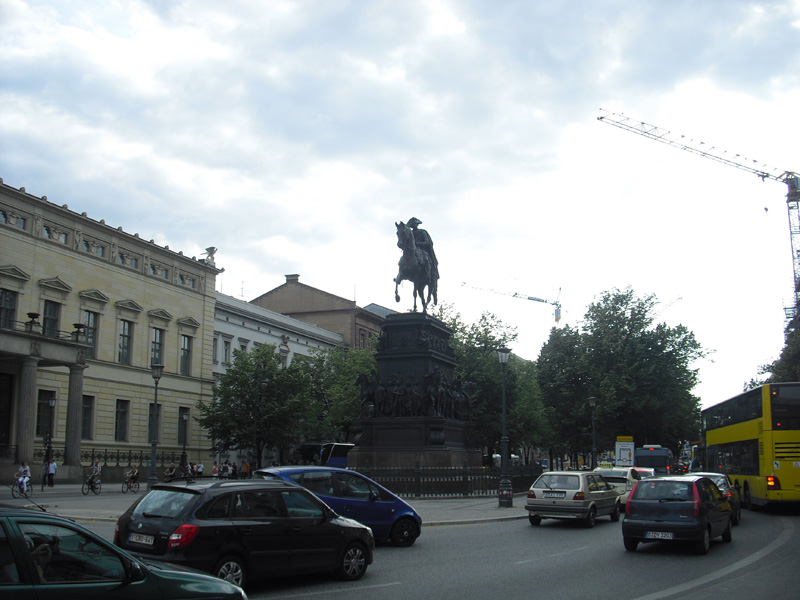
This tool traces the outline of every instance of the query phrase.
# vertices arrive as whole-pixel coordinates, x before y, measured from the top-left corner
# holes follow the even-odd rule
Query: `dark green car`
[[[176,598],[246,600],[246,595],[240,588],[228,582],[188,569],[164,563],[145,561],[138,559],[70,520],[47,513],[23,509],[0,509],[0,597],[4,600],[55,600],[132,599],[165,600]]]

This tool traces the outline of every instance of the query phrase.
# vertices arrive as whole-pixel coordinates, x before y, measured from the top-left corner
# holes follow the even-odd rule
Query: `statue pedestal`
[[[468,399],[460,381],[454,378],[455,356],[449,344],[451,332],[441,321],[422,313],[403,313],[389,316],[383,325],[376,358],[378,366],[375,386],[365,408],[367,415],[358,422],[359,431],[354,440],[356,447],[348,453],[348,465],[357,467],[412,467],[418,464],[422,467],[457,467],[481,465],[481,452],[475,445],[469,414]]]

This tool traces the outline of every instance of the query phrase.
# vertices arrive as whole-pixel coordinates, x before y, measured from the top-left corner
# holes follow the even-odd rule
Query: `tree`
[[[200,425],[208,431],[211,438],[220,442],[223,449],[254,449],[256,468],[261,468],[261,458],[265,448],[285,449],[295,444],[301,434],[305,420],[305,407],[300,394],[307,387],[306,375],[293,365],[286,368],[276,346],[265,344],[248,352],[234,351],[233,362],[214,389],[213,401],[207,404],[200,400],[197,406],[201,416],[197,419]]]
[[[376,368],[375,352],[370,348],[360,349],[338,346],[332,349],[312,351],[311,356],[302,358],[298,363],[298,367],[304,374],[308,384],[302,396],[310,414],[304,432],[305,441],[334,441],[345,442],[351,440],[353,423],[360,417],[359,389],[355,383],[359,374],[367,374]]]
[[[596,409],[597,445],[601,448],[612,448],[617,435],[633,435],[637,445],[651,443],[674,447],[680,440],[693,439],[699,430],[699,399],[691,393],[697,382],[697,371],[691,365],[706,354],[692,333],[683,326],[669,327],[665,324],[654,324],[653,309],[658,302],[653,294],[639,298],[631,289],[605,292],[589,307],[579,329],[553,330],[539,357],[538,379],[545,403],[557,418],[553,425],[557,436],[572,449],[591,449],[591,413],[586,400],[593,395],[599,399]]]

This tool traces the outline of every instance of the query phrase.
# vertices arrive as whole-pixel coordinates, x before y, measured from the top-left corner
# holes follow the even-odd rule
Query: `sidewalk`
[[[83,496],[80,484],[65,484],[41,491],[39,486],[35,486],[31,500],[48,511],[77,520],[104,521],[116,522],[119,516],[136,500],[146,492],[146,482],[142,485],[138,494],[128,493],[123,495],[120,483],[104,485],[100,494]],[[440,526],[499,521],[511,519],[522,519],[527,517],[524,494],[516,494],[513,508],[499,508],[497,497],[470,497],[406,499],[422,517],[423,526]],[[24,499],[12,499],[10,491],[6,490],[3,494],[2,504],[36,509],[35,505]]]

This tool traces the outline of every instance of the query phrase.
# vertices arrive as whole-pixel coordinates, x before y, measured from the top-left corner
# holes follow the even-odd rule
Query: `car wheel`
[[[632,552],[636,551],[637,547],[638,547],[639,541],[633,538],[627,537],[622,538],[624,542],[624,546],[627,551]]]
[[[729,519],[725,530],[722,535],[722,540],[726,543],[730,543],[732,540],[732,527],[731,520]]]
[[[612,522],[618,522],[620,518],[620,503],[616,502],[613,510],[610,516]]]
[[[541,523],[542,519],[540,516],[536,515],[529,515],[529,521],[532,526],[539,526]]]
[[[219,578],[227,581],[241,587],[245,586],[246,578],[246,574],[244,565],[241,559],[235,556],[230,555],[224,557],[218,561],[212,572],[212,574]]]
[[[696,541],[695,545],[695,549],[698,555],[703,555],[707,554],[710,547],[710,532],[709,528],[705,528],[702,537]]]
[[[367,567],[367,557],[365,549],[361,544],[355,543],[351,543],[345,550],[341,557],[339,566],[337,572],[338,577],[343,580],[352,581],[360,579],[366,571]]]
[[[596,507],[592,506],[589,511],[585,518],[583,519],[583,523],[584,527],[588,528],[592,528],[595,524],[596,520]]]
[[[394,545],[400,547],[407,547],[413,545],[418,535],[417,527],[411,519],[407,518],[402,518],[393,527],[391,533],[391,540]]]

